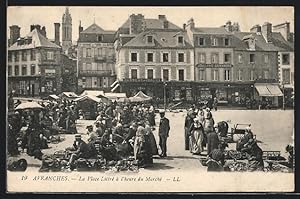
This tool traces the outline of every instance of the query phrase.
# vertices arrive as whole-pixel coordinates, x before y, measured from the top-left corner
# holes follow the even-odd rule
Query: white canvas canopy
[[[83,93],[79,96],[85,96],[86,95],[98,97],[101,96],[105,96],[104,91],[94,90],[87,90],[83,91]]]
[[[76,93],[72,92],[63,92],[59,95],[64,98],[74,99],[79,97]]]
[[[26,103],[22,103],[15,108],[15,110],[19,110],[30,109],[44,109],[41,105],[36,102],[24,102]]]
[[[97,97],[90,95],[84,95],[86,96],[82,96],[74,100],[75,102],[79,102],[87,100],[89,100],[99,103],[101,102],[101,99]]]
[[[152,99],[153,98],[145,94],[141,91],[140,91],[134,96],[129,98],[130,101],[133,102],[141,102],[148,101]]]

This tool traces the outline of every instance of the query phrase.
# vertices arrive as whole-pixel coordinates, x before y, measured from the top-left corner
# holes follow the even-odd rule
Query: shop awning
[[[259,94],[259,96],[268,97],[283,96],[283,94],[280,89],[278,85],[272,84],[256,84],[254,85],[256,89]]]

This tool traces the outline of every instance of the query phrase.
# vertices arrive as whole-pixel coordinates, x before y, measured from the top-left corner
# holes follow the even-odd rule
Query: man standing
[[[159,132],[159,143],[161,150],[161,157],[165,157],[167,156],[166,151],[167,153],[167,139],[169,136],[169,129],[170,131],[169,121],[166,117],[165,119],[165,112],[164,111],[160,112],[160,114],[161,120],[160,118]]]

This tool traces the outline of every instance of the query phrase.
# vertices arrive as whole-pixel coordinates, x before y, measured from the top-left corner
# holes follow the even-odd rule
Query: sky
[[[233,22],[238,22],[242,31],[249,31],[251,27],[257,24],[261,25],[265,22],[269,22],[275,25],[288,21],[290,24],[291,33],[294,31],[294,8],[286,6],[284,7],[257,7],[259,6],[252,7],[248,6],[240,7],[211,7],[194,6],[192,7],[106,7],[102,7],[73,6],[69,7],[72,18],[72,40],[78,40],[78,32],[79,20],[84,29],[85,29],[95,22],[97,24],[105,30],[117,30],[128,18],[132,14],[143,14],[147,18],[158,18],[158,15],[166,15],[167,19],[180,27],[191,18],[193,18],[196,27],[218,27],[225,24],[229,19]],[[21,36],[24,36],[29,33],[31,24],[39,24],[46,27],[47,35],[49,39],[54,39],[54,23],[57,22],[62,23],[62,16],[65,11],[65,7],[57,6],[47,6],[43,7],[39,6],[32,7],[26,6],[16,6],[7,8],[7,32],[9,36],[9,26],[13,25],[17,25],[21,27]]]

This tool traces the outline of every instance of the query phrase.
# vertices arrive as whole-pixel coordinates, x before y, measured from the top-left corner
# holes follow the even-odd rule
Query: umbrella
[[[21,104],[17,106],[15,110],[19,110],[30,109],[44,109],[42,106],[35,102],[24,102],[26,103],[21,103]]]

